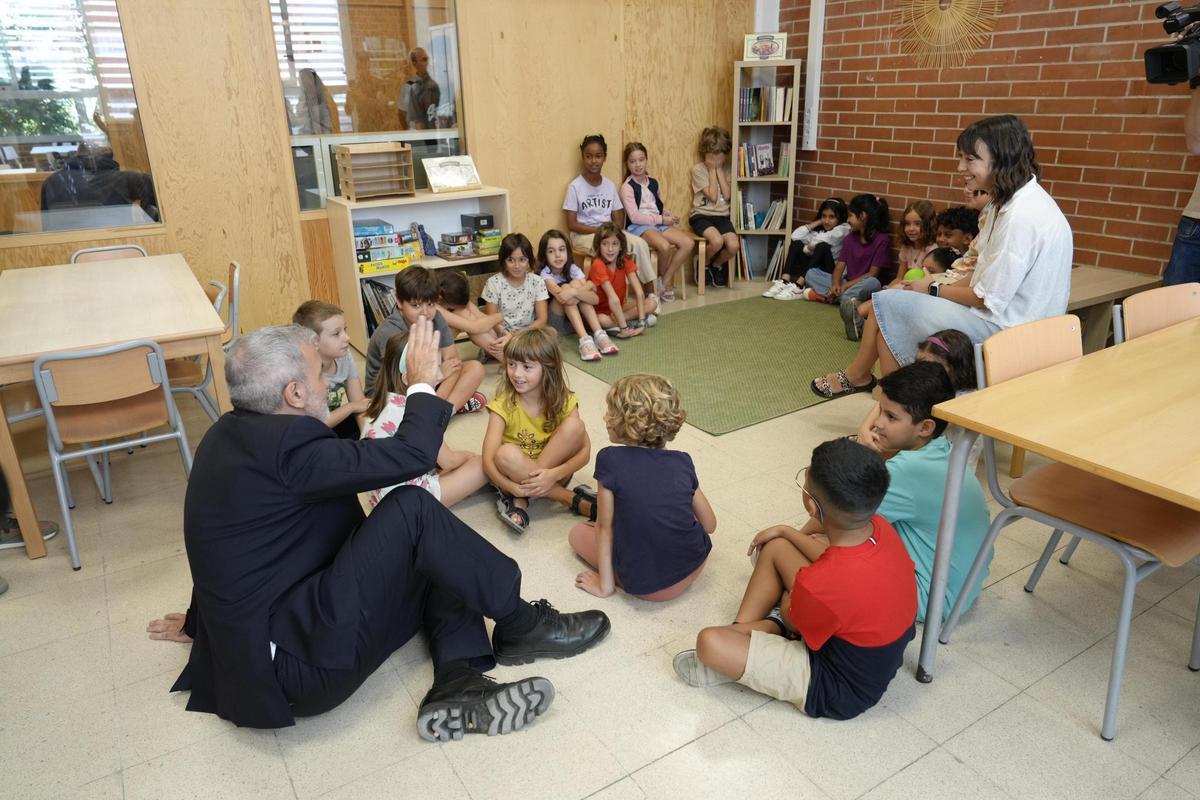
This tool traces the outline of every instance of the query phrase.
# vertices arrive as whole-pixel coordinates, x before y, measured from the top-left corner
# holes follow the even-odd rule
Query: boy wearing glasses
[[[809,716],[850,720],[876,704],[902,663],[905,646],[914,637],[917,594],[913,563],[893,527],[875,511],[889,488],[887,465],[877,453],[848,439],[840,439],[821,444],[812,453],[811,466],[797,475],[811,519],[801,530],[781,524],[757,533],[749,549],[760,553],[733,625],[704,628],[697,637],[696,649],[679,653],[674,659],[675,672],[691,686],[711,686],[736,681],[771,697],[790,702]],[[769,617],[778,604],[783,613]]]

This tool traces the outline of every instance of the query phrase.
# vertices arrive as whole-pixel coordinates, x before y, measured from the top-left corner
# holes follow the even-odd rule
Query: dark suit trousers
[[[483,617],[502,618],[514,610],[520,597],[520,572],[517,564],[460,521],[426,491],[409,485],[392,490],[350,537],[325,572],[332,592],[351,591],[359,595],[361,614],[353,669],[341,670],[316,667],[279,648],[275,657],[275,672],[296,717],[323,713],[344,701],[394,652],[420,630],[427,634],[435,666],[465,658],[475,669],[490,670],[495,664]],[[351,587],[337,585],[349,580]]]

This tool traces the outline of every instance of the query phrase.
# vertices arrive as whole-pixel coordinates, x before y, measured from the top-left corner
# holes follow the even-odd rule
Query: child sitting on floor
[[[646,374],[633,374],[620,378],[607,393],[606,427],[614,447],[606,447],[597,454],[595,472],[598,507],[597,521],[577,523],[568,536],[572,549],[594,569],[581,572],[576,579],[576,586],[598,597],[609,597],[618,586],[643,600],[664,601],[677,597],[700,575],[711,548],[710,534],[716,529],[716,517],[700,488],[691,457],[685,452],[665,449],[666,442],[672,441],[687,417],[674,386],[664,377]]]
[[[639,335],[647,328],[657,324],[657,304],[654,298],[644,296],[633,260],[625,255],[625,233],[611,223],[603,223],[595,235],[595,256],[588,274],[588,279],[596,288],[599,299],[597,314],[602,325],[619,338],[624,339]],[[627,290],[633,293],[628,297]]]
[[[619,350],[611,341],[597,317],[596,307],[600,299],[594,286],[586,280],[584,273],[571,259],[571,253],[566,235],[557,230],[551,230],[542,235],[538,249],[538,262],[542,267],[539,277],[544,281],[551,298],[549,320],[550,327],[563,336],[573,332],[579,337],[580,358],[584,361],[598,361],[602,355],[615,355]]]
[[[674,659],[675,672],[691,686],[710,686],[737,681],[754,690],[791,703],[809,716],[851,719],[877,704],[902,662],[905,646],[914,637],[917,593],[912,561],[895,531],[876,509],[888,489],[888,470],[877,453],[845,438],[823,443],[813,451],[810,467],[801,471],[804,506],[812,518],[801,530],[782,524],[759,532],[749,548],[760,553],[733,625],[704,628],[697,637],[696,649],[680,652]]]
[[[512,333],[519,330],[543,328],[547,325],[549,296],[544,281],[533,272],[534,258],[532,246],[527,237],[519,233],[511,233],[502,238],[498,255],[502,271],[492,275],[484,285],[481,296],[485,303],[485,314],[501,313],[505,320],[496,330],[501,346],[505,345]]]
[[[775,280],[762,296],[777,299],[798,299],[803,290],[796,282],[803,283],[803,277],[809,269],[815,267],[832,274],[841,253],[843,241],[851,229],[846,221],[848,212],[846,202],[841,197],[829,197],[820,204],[817,217],[813,222],[796,228],[791,235],[793,242],[788,250],[787,261],[779,279]]]
[[[940,363],[918,359],[915,363],[903,367],[880,380],[879,412],[871,425],[870,440],[879,451],[892,454],[886,463],[890,478],[888,490],[877,512],[890,522],[900,536],[915,564],[918,590],[918,621],[924,621],[930,586],[947,470],[953,443],[944,434],[948,423],[933,417],[932,407],[956,396],[950,375]],[[964,587],[964,581],[989,527],[989,514],[980,483],[972,472],[964,477],[946,595],[946,617],[962,591],[968,592],[967,609],[981,591],[986,568],[973,587]]]
[[[383,321],[370,338],[366,355],[366,383],[368,392],[372,392],[384,349],[389,339],[398,333],[408,334],[409,326],[416,323],[421,315],[431,320],[440,342],[440,369],[443,376],[435,388],[437,395],[450,402],[456,409],[456,413],[468,413],[482,410],[487,399],[478,390],[484,376],[484,366],[478,361],[462,361],[454,342],[454,336],[446,321],[437,310],[436,303],[439,293],[439,283],[433,272],[421,266],[410,266],[395,276],[396,309]]]
[[[364,395],[355,362],[349,351],[350,339],[345,329],[345,317],[342,308],[321,301],[311,300],[302,304],[293,315],[292,322],[316,332],[318,339],[317,346],[327,387],[327,406],[330,413],[325,423],[343,439],[358,439],[361,427],[361,414],[366,410],[368,402]]]
[[[960,253],[948,247],[935,247],[926,254],[920,266],[929,275],[935,276],[935,282],[946,282],[941,279],[948,274],[955,263],[961,262]],[[843,320],[846,325],[846,336],[852,341],[860,340],[866,319],[873,313],[873,300],[860,301],[853,298],[848,308],[843,304]],[[885,289],[903,289],[909,282],[901,272]]]
[[[937,214],[932,203],[926,200],[921,200],[910,204],[906,207],[901,219],[901,226],[898,238],[898,258],[899,264],[897,272],[901,275],[908,270],[922,267],[926,256],[936,247],[936,226]]]
[[[455,338],[464,332],[473,343],[480,347],[482,359],[486,355],[498,360],[502,359],[503,347],[495,331],[496,327],[502,325],[504,317],[501,313],[486,314],[471,300],[470,283],[465,274],[454,268],[443,268],[436,271],[438,291],[436,313],[443,317]]]
[[[595,521],[595,493],[582,486],[572,491],[565,488],[575,472],[587,464],[590,453],[589,437],[578,412],[575,394],[569,388],[556,335],[546,329],[528,329],[515,333],[505,346],[503,370],[496,395],[486,407],[490,413],[483,446],[484,471],[500,493],[497,509],[502,521],[519,533],[524,533],[529,527],[528,503],[532,497],[545,497],[557,501],[575,513]]]
[[[367,420],[362,439],[386,438],[394,436],[403,419],[406,400],[406,387],[403,375],[406,371],[404,359],[407,354],[407,334],[396,334],[387,343],[371,400],[365,414]],[[487,482],[479,455],[465,451],[454,450],[444,442],[438,452],[436,468],[422,475],[397,485],[415,485],[428,491],[448,508],[482,488]],[[370,491],[368,502],[372,510],[396,485]]]
[[[847,218],[851,233],[844,239],[841,254],[832,275],[818,268],[810,268],[803,279],[807,286],[798,299],[850,305],[852,300],[864,300],[883,286],[882,282],[891,280],[892,265],[888,229],[888,204],[884,198],[862,193],[851,200]]]

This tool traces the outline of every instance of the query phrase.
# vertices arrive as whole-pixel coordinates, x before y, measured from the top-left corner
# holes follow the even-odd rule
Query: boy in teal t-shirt
[[[918,589],[918,621],[924,621],[952,443],[942,435],[948,423],[932,418],[932,406],[954,398],[954,388],[942,365],[931,362],[915,362],[881,379],[880,412],[872,428],[881,448],[897,451],[887,462],[891,482],[877,513],[889,521],[902,539],[915,566]],[[986,567],[975,586],[964,588],[964,581],[989,526],[989,514],[981,486],[973,473],[964,476],[955,540],[952,550],[945,608],[947,618],[961,591],[968,591],[968,609],[981,591]],[[987,555],[989,565],[992,553]]]

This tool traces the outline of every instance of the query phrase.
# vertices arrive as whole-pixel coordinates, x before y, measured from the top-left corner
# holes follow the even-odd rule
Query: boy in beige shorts
[[[733,625],[704,628],[697,637],[696,649],[679,653],[674,659],[675,672],[691,686],[711,686],[736,681],[771,697],[790,702],[810,717],[853,718],[876,704],[902,663],[905,646],[914,637],[918,595],[912,560],[892,526],[875,512],[886,493],[890,476],[879,454],[846,438],[819,444],[812,454],[811,465],[797,476],[811,520],[800,529],[778,524],[755,535],[749,550],[760,553]]]

